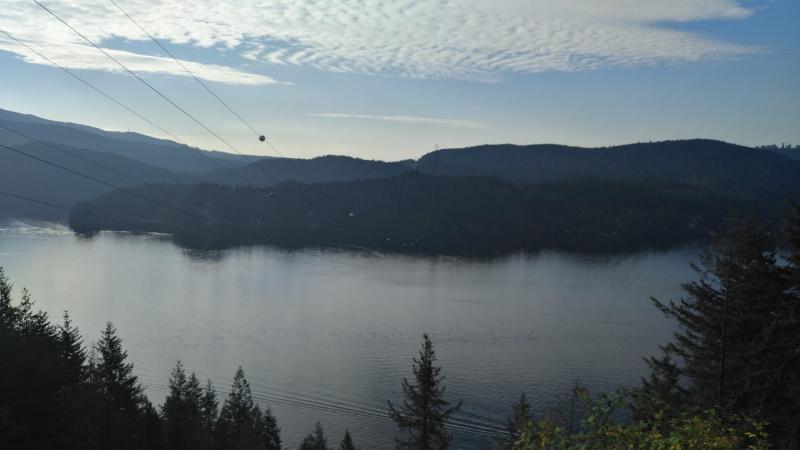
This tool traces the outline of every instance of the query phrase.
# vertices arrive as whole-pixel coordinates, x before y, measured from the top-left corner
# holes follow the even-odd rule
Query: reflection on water
[[[64,227],[9,224],[0,228],[0,262],[17,287],[28,286],[39,306],[56,317],[68,309],[88,340],[95,338],[107,319],[115,323],[153,402],[163,401],[168,373],[178,357],[201,378],[212,378],[220,392],[226,392],[236,367],[243,365],[257,398],[275,411],[287,445],[294,448],[319,419],[336,442],[347,427],[364,447],[391,447],[394,428],[386,417],[386,399],[400,399],[400,379],[410,375],[410,362],[425,331],[432,336],[447,376],[448,396],[466,401],[453,426],[459,448],[485,448],[521,391],[526,391],[536,411],[543,411],[561,402],[576,378],[595,391],[636,383],[645,371],[642,357],[652,354],[670,336],[672,325],[653,308],[648,297],[675,298],[680,295],[680,283],[693,277],[688,265],[695,251],[684,250],[609,257],[568,255],[550,252],[485,261],[316,251],[288,252],[256,246],[219,252],[186,251],[175,246],[165,236],[102,234],[91,239],[77,238]]]

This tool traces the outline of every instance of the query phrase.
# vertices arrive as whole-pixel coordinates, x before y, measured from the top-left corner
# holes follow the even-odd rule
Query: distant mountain
[[[76,202],[89,199],[104,193],[111,192],[112,188],[7,150],[0,148],[0,190],[71,208]],[[63,146],[59,147],[90,162],[86,162],[38,143],[30,142],[13,142],[14,138],[3,132],[0,136],[0,142],[24,152],[109,183],[123,187],[131,187],[139,184],[135,179],[150,183],[187,183],[195,180],[193,175],[177,173],[113,154]],[[16,217],[58,220],[64,219],[69,215],[67,211],[37,204],[0,195],[0,218]],[[107,167],[134,179],[130,179],[100,167]],[[145,188],[146,193],[151,188]]]
[[[286,183],[269,187],[237,187],[208,184],[167,186],[174,195],[162,196],[174,209],[162,208],[117,191],[78,205],[70,218],[70,226],[78,232],[91,233],[99,230],[156,231],[174,234],[178,242],[188,247],[211,248],[257,243],[294,247],[315,246],[362,247],[389,251],[479,255],[546,248],[554,248],[585,252],[623,251],[674,245],[705,237],[718,226],[731,209],[744,206],[736,200],[696,187],[670,182],[625,183],[588,179],[524,185],[518,185],[491,178],[436,176],[409,173],[398,176],[378,179],[316,184]],[[114,217],[122,222],[109,222],[96,216]]]
[[[425,173],[459,176],[490,176],[518,183],[534,183],[580,179],[586,177],[623,181],[661,179],[690,184],[747,200],[767,203],[772,206],[782,205],[788,198],[800,194],[800,161],[792,160],[772,152],[711,140],[686,140],[636,144],[599,148],[585,148],[556,145],[490,145],[461,149],[446,149],[427,154],[418,161],[418,170]]]
[[[350,181],[354,180],[384,178],[401,174],[412,170],[410,161],[396,162],[389,162],[365,160],[344,156],[334,156],[330,155],[309,159],[281,158],[266,158],[249,165],[239,168],[235,172],[219,170],[212,172],[204,177],[205,181],[215,183],[240,185],[247,181],[262,185],[272,185],[286,181],[315,182]]]
[[[158,139],[132,132],[111,132],[83,125],[48,120],[31,115],[22,114],[0,109],[0,124],[19,131],[41,140],[53,143],[113,154],[176,172],[202,174],[225,167],[236,167],[250,163],[247,159],[240,155],[198,149],[166,140]],[[201,151],[205,157],[196,154]],[[256,155],[249,159],[259,159]],[[1,138],[8,139],[8,135]]]

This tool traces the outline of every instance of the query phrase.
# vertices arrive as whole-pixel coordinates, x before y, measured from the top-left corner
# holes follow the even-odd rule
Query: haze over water
[[[260,247],[236,249],[219,253],[191,252],[177,247],[164,237],[102,234],[92,239],[79,238],[60,226],[43,228],[12,224],[0,230],[0,264],[18,289],[29,288],[37,305],[56,319],[67,309],[88,341],[97,338],[107,319],[115,324],[151,400],[162,403],[170,370],[178,358],[202,379],[211,378],[220,394],[226,394],[236,367],[242,365],[258,400],[274,410],[286,445],[293,449],[319,419],[336,443],[347,426],[356,440],[390,446],[396,429],[386,416],[386,400],[401,401],[401,378],[411,376],[411,364],[424,332],[431,334],[445,375],[449,399],[464,399],[464,408],[454,421],[457,448],[486,448],[490,432],[500,428],[519,392],[526,391],[537,413],[563,403],[574,380],[579,380],[596,393],[636,383],[646,370],[643,360],[669,338],[674,326],[651,305],[650,295],[663,300],[680,297],[680,284],[693,278],[688,263],[695,258],[695,248],[617,256],[590,257],[548,252],[484,261],[314,251],[291,253]]]

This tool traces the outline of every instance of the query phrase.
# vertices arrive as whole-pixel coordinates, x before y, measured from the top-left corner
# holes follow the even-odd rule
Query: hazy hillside
[[[785,202],[786,198],[800,193],[800,161],[794,161],[771,152],[710,140],[688,140],[637,144],[593,149],[552,145],[517,146],[513,145],[491,145],[461,149],[440,150],[423,156],[418,163],[419,170],[428,173],[464,176],[491,176],[519,183],[534,183],[591,177],[624,181],[647,179],[665,179],[692,184],[735,196],[776,205]]]
[[[235,175],[229,171],[217,170],[204,177],[204,181],[225,184],[242,184],[248,182],[264,185],[271,185],[285,181],[316,182],[346,181],[389,177],[410,171],[411,167],[408,162],[389,162],[365,160],[344,156],[334,156],[330,155],[309,159],[281,158],[273,158],[263,159],[253,164],[241,168],[235,171]]]
[[[0,148],[0,190],[6,191],[63,206],[70,207],[79,201],[90,199],[112,189],[98,183],[4,149]],[[193,176],[173,172],[112,154],[77,148],[63,147],[68,151],[85,159],[146,182],[193,182]],[[126,187],[136,185],[136,182],[38,143],[11,143],[12,146],[22,151],[116,185]],[[68,212],[50,207],[38,205],[0,195],[0,217],[25,217],[43,219],[62,219],[67,217]],[[0,133],[0,142],[6,143],[5,135]]]
[[[154,138],[136,133],[124,132],[110,132],[82,125],[52,121],[29,115],[20,114],[0,109],[0,124],[20,131],[43,141],[114,154],[173,171],[200,174],[219,169],[221,164],[227,167],[235,167],[249,163],[246,159],[239,155],[201,150],[208,158],[197,154],[198,150],[171,141]],[[209,157],[218,162],[209,161]]]

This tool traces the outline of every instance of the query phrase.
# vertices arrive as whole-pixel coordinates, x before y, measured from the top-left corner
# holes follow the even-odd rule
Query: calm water
[[[645,370],[642,357],[653,353],[671,334],[673,326],[654,309],[648,297],[673,298],[680,296],[680,283],[693,277],[688,265],[696,252],[690,249],[612,257],[585,257],[549,252],[484,262],[346,253],[289,253],[267,248],[250,248],[210,254],[188,252],[157,236],[102,235],[90,240],[78,238],[62,227],[35,227],[13,224],[0,230],[0,264],[18,288],[29,287],[39,307],[58,318],[67,309],[88,340],[94,339],[107,320],[114,321],[152,401],[162,402],[168,373],[178,358],[203,379],[212,378],[221,394],[226,392],[237,365],[243,365],[256,397],[275,412],[286,444],[293,449],[319,419],[335,442],[348,427],[362,448],[383,448],[391,445],[395,429],[386,416],[386,399],[400,400],[400,380],[409,374],[423,331],[431,334],[447,378],[448,396],[466,401],[454,425],[457,448],[486,448],[491,441],[487,434],[499,427],[521,390],[527,392],[538,412],[562,403],[576,378],[596,392],[636,383]]]

